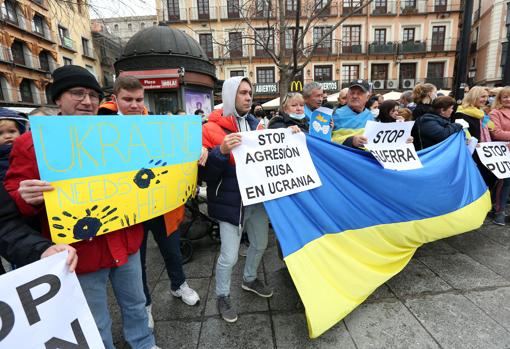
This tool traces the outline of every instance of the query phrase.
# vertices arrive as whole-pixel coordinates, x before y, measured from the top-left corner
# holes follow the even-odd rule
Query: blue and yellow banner
[[[51,116],[30,117],[35,150],[41,179],[50,182],[55,189],[44,194],[45,203],[53,241],[57,243],[70,243],[110,232],[159,216],[180,206],[194,193],[196,186],[197,164],[201,149],[201,118],[196,116]]]
[[[490,195],[466,147],[463,133],[458,133],[441,143],[418,153],[424,168],[407,171],[395,171],[383,169],[369,153],[327,142],[307,136],[307,144],[323,185],[319,188],[266,202],[265,206],[282,249],[286,264],[305,307],[310,337],[317,337],[341,320],[360,304],[378,287],[402,270],[422,244],[479,228],[490,208]]]

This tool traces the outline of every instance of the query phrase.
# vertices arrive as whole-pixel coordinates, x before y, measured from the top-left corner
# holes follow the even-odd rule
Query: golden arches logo
[[[299,81],[292,81],[291,83],[291,87],[290,91],[293,92],[301,92],[303,90],[303,86],[302,82],[298,80]]]

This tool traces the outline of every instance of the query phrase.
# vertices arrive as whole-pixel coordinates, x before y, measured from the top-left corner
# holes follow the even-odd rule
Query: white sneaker
[[[175,297],[181,298],[184,303],[191,306],[197,304],[200,300],[199,296],[196,291],[189,287],[189,285],[185,281],[176,291],[170,290],[171,294]]]
[[[151,304],[147,306],[146,305],[146,309],[148,318],[148,327],[152,329],[154,329],[154,322],[152,314],[152,304]]]

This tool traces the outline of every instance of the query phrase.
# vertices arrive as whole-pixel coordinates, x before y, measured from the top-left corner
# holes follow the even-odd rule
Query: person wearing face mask
[[[399,102],[392,100],[387,100],[380,104],[379,111],[376,121],[384,123],[405,121],[405,119],[399,114],[400,106]]]
[[[418,83],[413,90],[413,100],[416,105],[414,109],[412,110],[413,114],[413,119],[415,120],[422,115],[435,112],[431,106],[432,101],[437,97],[437,88],[433,84],[427,83]]]
[[[379,100],[377,96],[373,96],[375,97],[370,98],[366,104],[366,108],[369,109],[372,114],[374,118],[377,118],[379,114],[380,110],[379,109]]]
[[[286,128],[294,126],[298,127],[302,132],[308,133],[309,129],[309,125],[308,121],[305,116],[304,109],[304,105],[305,105],[303,97],[300,93],[288,93],[285,97],[282,104],[282,110],[279,111],[278,115],[272,118],[269,123],[268,127],[269,129]]]

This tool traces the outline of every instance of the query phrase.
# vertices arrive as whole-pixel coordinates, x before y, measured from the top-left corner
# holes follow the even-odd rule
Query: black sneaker
[[[217,304],[218,310],[222,318],[227,322],[232,323],[237,321],[238,317],[237,318],[237,313],[233,306],[231,304],[230,297],[228,296],[220,296],[217,300]]]
[[[271,289],[261,281],[257,279],[255,279],[255,280],[251,282],[247,282],[243,280],[242,285],[242,289],[247,290],[245,291],[250,291],[262,297],[266,298],[271,297],[273,293]]]

